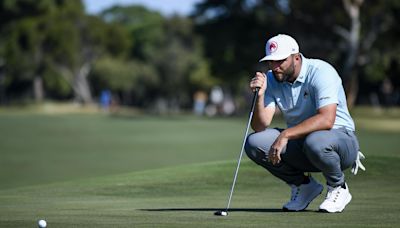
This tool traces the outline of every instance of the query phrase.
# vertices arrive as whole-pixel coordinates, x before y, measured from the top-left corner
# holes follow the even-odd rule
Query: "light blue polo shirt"
[[[337,103],[336,117],[333,128],[335,129],[344,127],[352,131],[355,130],[354,122],[349,113],[347,106],[346,98],[341,79],[335,69],[328,63],[324,61],[316,59],[309,59],[302,56],[302,62],[300,74],[293,83],[286,82],[280,83],[274,77],[272,71],[267,71],[267,89],[264,98],[265,106],[277,106],[282,112],[288,127],[292,127],[300,123],[316,114],[318,109],[327,105]]]

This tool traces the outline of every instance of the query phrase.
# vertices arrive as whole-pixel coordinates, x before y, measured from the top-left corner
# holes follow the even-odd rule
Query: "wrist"
[[[264,107],[264,102],[265,104],[264,100],[264,96],[262,93],[261,95],[259,94],[257,98],[257,105],[260,106],[260,105]]]
[[[281,136],[284,138],[290,139],[290,130],[288,129],[286,129],[281,132]]]

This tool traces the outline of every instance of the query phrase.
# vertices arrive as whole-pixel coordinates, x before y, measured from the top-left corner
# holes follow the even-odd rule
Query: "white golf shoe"
[[[290,185],[292,189],[291,190],[291,197],[290,201],[283,206],[283,211],[301,211],[307,208],[307,207],[323,190],[323,186],[316,181],[311,177],[309,177],[311,181],[307,184],[303,184],[299,186],[294,185]]]
[[[328,186],[328,189],[326,197],[323,203],[319,206],[319,210],[323,212],[335,213],[336,212],[342,212],[348,203],[351,201],[352,197],[349,191],[347,184],[345,184],[345,189],[341,186],[334,187]]]

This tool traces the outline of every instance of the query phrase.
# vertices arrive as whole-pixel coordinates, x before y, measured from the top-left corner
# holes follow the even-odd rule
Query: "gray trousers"
[[[356,159],[359,148],[359,144],[354,132],[344,128],[336,129],[317,131],[310,134],[303,139],[289,140],[287,145],[283,150],[281,154],[281,162],[275,165],[268,161],[268,153],[271,146],[279,135],[282,129],[267,129],[261,132],[253,133],[248,136],[245,145],[245,150],[249,158],[259,165],[267,169],[270,173],[289,184],[300,185],[304,178],[304,172],[322,172],[327,181],[328,185],[335,187],[344,183],[345,181],[343,170],[350,168]]]

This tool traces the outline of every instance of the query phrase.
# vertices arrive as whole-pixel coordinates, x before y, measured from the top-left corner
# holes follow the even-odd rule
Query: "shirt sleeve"
[[[319,69],[319,73],[316,75],[314,83],[315,95],[316,108],[318,109],[322,107],[330,104],[339,103],[338,95],[341,84],[341,80],[338,74],[335,69],[331,66],[327,64],[327,65]]]
[[[267,88],[264,97],[264,106],[267,107],[275,107],[275,100],[273,95],[273,91],[274,83],[271,77],[273,77],[272,73],[270,72],[271,71],[267,72]]]

